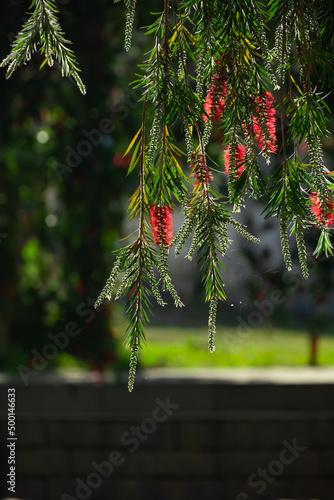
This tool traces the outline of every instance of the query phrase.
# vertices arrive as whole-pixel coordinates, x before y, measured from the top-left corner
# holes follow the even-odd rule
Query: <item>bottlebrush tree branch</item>
[[[151,301],[154,297],[159,305],[164,307],[165,303],[161,295],[156,274],[158,270],[164,289],[172,295],[175,305],[179,307],[183,305],[169,277],[166,259],[171,238],[170,234],[171,216],[169,206],[153,205],[149,201],[153,191],[149,179],[151,166],[147,164],[145,131],[147,104],[147,94],[144,103],[140,140],[134,152],[132,160],[133,164],[139,163],[140,179],[139,187],[132,198],[130,206],[132,211],[132,216],[139,216],[138,237],[134,242],[119,251],[114,267],[106,284],[96,302],[95,307],[99,306],[104,299],[110,299],[113,293],[117,279],[120,278],[119,287],[114,299],[127,297],[126,310],[126,317],[128,321],[127,334],[127,346],[131,348],[128,386],[130,393],[133,388],[139,349],[145,342],[145,329],[148,323],[151,312]],[[158,245],[158,250],[154,244]]]
[[[177,256],[188,238],[192,237],[187,257],[191,260],[196,254],[202,273],[202,281],[209,306],[209,351],[214,352],[214,336],[218,301],[226,298],[222,273],[225,268],[222,261],[229,243],[227,226],[232,225],[244,236],[257,242],[247,229],[235,220],[228,202],[232,203],[235,211],[242,209],[248,197],[261,198],[265,192],[269,199],[265,209],[266,217],[279,217],[283,253],[288,269],[292,268],[288,234],[295,234],[302,273],[307,278],[307,253],[304,241],[304,232],[310,224],[317,222],[322,231],[316,251],[332,252],[327,230],[332,223],[328,213],[333,213],[332,188],[323,162],[321,144],[326,134],[325,104],[322,96],[311,88],[310,65],[317,66],[313,54],[322,44],[325,3],[284,1],[272,0],[268,5],[256,0],[224,2],[208,0],[165,0],[163,11],[147,29],[147,35],[154,37],[155,42],[147,62],[141,66],[143,73],[135,85],[145,90],[154,115],[146,156],[147,208],[150,213],[154,244],[158,245],[161,257],[158,267],[165,283],[168,275],[167,258],[169,247],[174,245]],[[223,136],[224,156],[224,171],[228,178],[229,200],[216,190],[206,151],[214,127],[220,127]],[[184,131],[187,158],[190,165],[190,176],[194,181],[190,191],[180,162],[183,155],[172,131]],[[260,153],[270,163],[272,154],[282,154],[282,161],[267,182],[257,160]],[[169,215],[177,202],[181,203],[185,218],[183,225],[171,241]],[[330,79],[329,62],[332,58],[328,46],[321,52],[319,68]],[[268,21],[276,24],[276,40],[271,50],[266,34]],[[297,149],[304,139],[309,146],[309,159],[301,158]],[[276,133],[277,114],[280,120],[281,138]]]
[[[265,200],[264,216],[279,218],[282,248],[286,266],[290,271],[294,265],[290,252],[290,236],[295,236],[302,275],[308,277],[308,255],[303,236],[311,226],[321,231],[315,254],[332,254],[331,229],[334,224],[334,177],[325,165],[322,148],[327,132],[328,109],[323,89],[334,81],[333,58],[333,12],[327,0],[268,0],[163,0],[161,12],[153,14],[145,33],[152,41],[151,50],[140,66],[134,86],[140,90],[143,103],[142,122],[126,153],[133,152],[128,174],[138,172],[139,184],[129,201],[129,219],[138,219],[138,230],[134,241],[118,251],[113,269],[97,301],[96,307],[106,300],[126,298],[127,344],[130,348],[129,391],[133,389],[138,354],[146,339],[146,331],[154,301],[165,306],[165,291],[169,292],[176,306],[183,305],[171,281],[168,268],[168,259],[171,249],[178,255],[190,239],[187,258],[195,258],[201,269],[205,298],[209,305],[208,336],[209,350],[213,353],[218,303],[226,298],[223,274],[231,226],[247,239],[258,242],[235,217],[233,213],[243,210],[249,197]],[[15,42],[11,53],[2,64],[9,64],[9,75],[40,46],[48,61],[57,57],[65,73],[77,78],[74,55],[65,47],[52,0],[35,0],[32,5],[35,9]],[[127,10],[125,45],[129,50],[135,16],[136,0],[123,0]],[[207,152],[210,142],[218,140],[222,150],[220,163],[215,170]],[[175,209],[183,213],[184,221],[177,233],[172,235],[172,220]],[[221,192],[217,180],[226,175],[229,193]],[[268,171],[268,167],[274,156],[275,168]],[[259,162],[261,155],[266,161],[267,167]],[[268,34],[274,30],[274,41]]]
[[[55,57],[61,68],[62,76],[66,76],[73,77],[82,94],[86,94],[86,89],[79,75],[79,70],[73,51],[67,47],[70,42],[64,38],[64,34],[58,21],[56,5],[54,0],[33,0],[30,7],[34,9],[18,34],[12,46],[10,54],[1,62],[0,67],[8,66],[6,78],[9,78],[18,67],[28,62],[33,54],[39,49],[41,54],[45,57],[44,63],[42,63],[41,68],[46,62],[49,66],[53,66]]]

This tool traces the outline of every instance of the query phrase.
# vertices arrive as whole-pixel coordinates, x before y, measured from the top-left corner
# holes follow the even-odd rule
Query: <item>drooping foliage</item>
[[[138,230],[134,240],[119,251],[111,274],[96,303],[97,307],[106,299],[127,297],[127,343],[131,350],[129,387],[132,391],[139,349],[145,338],[145,333],[154,300],[164,306],[161,290],[170,292],[177,307],[183,305],[170,279],[167,263],[168,254],[173,250],[177,256],[186,242],[191,237],[187,258],[192,259],[195,255],[202,272],[202,281],[209,307],[209,350],[214,351],[215,321],[218,301],[226,298],[222,273],[224,265],[222,260],[229,244],[228,229],[230,225],[251,241],[258,242],[232,214],[245,208],[248,198],[266,198],[265,217],[279,218],[283,254],[287,268],[291,271],[292,263],[288,236],[295,234],[302,274],[308,276],[307,255],[303,233],[314,224],[320,229],[320,235],[315,254],[331,254],[330,229],[333,224],[333,189],[332,175],[325,166],[322,146],[327,134],[326,115],[329,110],[325,101],[324,87],[333,81],[333,9],[329,0],[245,0],[220,1],[212,0],[163,0],[161,4],[161,12],[149,14],[145,33],[152,41],[152,48],[139,70],[133,87],[140,89],[143,109],[142,122],[126,153],[133,152],[128,174],[138,175],[138,187],[130,200],[129,217],[138,219]],[[220,128],[224,150],[224,165],[213,165],[206,151],[214,128]],[[4,62],[12,62],[10,68],[15,69],[24,58],[24,49],[32,20],[18,37],[10,54]],[[125,48],[130,49],[136,6],[135,0],[124,0],[127,8]],[[35,29],[42,29],[40,38],[46,57],[60,53],[56,37],[46,44],[45,23]],[[179,231],[172,237],[172,211],[181,209],[185,219]],[[219,175],[227,175],[229,196],[222,196],[214,179],[213,170]],[[269,165],[274,154],[279,160],[272,175],[268,176],[258,162],[261,155]],[[53,0],[35,0],[32,5],[36,9],[53,9]]]

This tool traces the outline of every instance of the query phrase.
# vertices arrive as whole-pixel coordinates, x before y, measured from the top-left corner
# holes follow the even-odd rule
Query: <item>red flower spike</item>
[[[277,153],[277,144],[275,117],[274,98],[270,92],[265,92],[255,100],[257,106],[256,115],[253,119],[253,131],[258,143],[258,148],[265,152],[270,153]],[[266,127],[268,134],[264,135],[261,126]]]
[[[309,197],[311,204],[311,210],[315,217],[317,221],[321,224],[316,225],[321,229],[321,225],[324,225],[331,228],[334,224],[334,203],[328,199],[328,203],[326,203],[326,210],[321,203],[321,201],[316,192],[312,191]]]
[[[208,169],[205,155],[200,154],[196,155],[190,155],[193,162],[190,166],[193,170],[190,177],[196,177],[197,179],[194,187],[205,184],[209,181],[213,180],[212,172]]]
[[[236,170],[235,172],[239,179],[245,168],[246,146],[242,145],[237,145],[236,148],[236,165],[240,165]],[[224,160],[225,172],[228,176],[230,173],[230,146],[229,146],[225,149],[224,154]]]
[[[215,123],[219,122],[224,108],[226,104],[226,100],[228,88],[227,83],[225,79],[225,71],[220,67],[218,71],[214,76],[210,87],[205,100],[204,107],[206,114],[202,115],[203,119],[206,123],[210,118]],[[217,65],[221,66],[220,60]]]
[[[151,222],[152,235],[154,240],[154,243],[158,245],[162,245],[168,248],[173,237],[172,214],[172,207],[168,206],[160,206],[152,205],[149,211]]]

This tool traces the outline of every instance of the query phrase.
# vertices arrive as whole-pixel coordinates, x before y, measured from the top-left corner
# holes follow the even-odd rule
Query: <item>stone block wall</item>
[[[78,377],[42,376],[28,387],[17,380],[4,377],[0,381],[0,432],[1,440],[0,465],[1,481],[0,498],[15,498],[31,500],[133,500],[249,500],[302,499],[333,500],[334,487],[334,372],[326,371],[326,377],[310,376],[294,378],[276,376],[269,381],[264,369],[261,376],[249,375],[242,378],[231,370],[213,372],[205,377],[192,372],[184,374],[148,372],[139,377],[133,393],[129,395],[125,384],[108,381],[97,384],[92,376],[84,375]],[[8,386],[16,388],[16,495],[8,493],[5,478],[8,471],[6,439],[7,435],[6,406]]]

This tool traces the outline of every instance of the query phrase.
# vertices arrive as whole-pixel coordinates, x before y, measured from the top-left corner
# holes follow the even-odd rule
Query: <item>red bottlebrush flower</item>
[[[277,153],[277,144],[275,117],[274,98],[270,92],[265,92],[255,100],[256,106],[257,104],[256,114],[253,118],[253,131],[258,143],[258,148],[265,152],[270,153]],[[262,132],[265,129],[267,133]]]
[[[329,200],[326,204],[326,209],[321,202],[321,201],[316,192],[312,191],[309,197],[311,204],[311,209],[316,219],[320,224],[317,224],[318,227],[321,228],[321,224],[331,228],[334,224],[334,205],[333,201]]]
[[[245,168],[246,146],[242,145],[237,145],[236,148],[236,165],[240,165],[236,170],[235,172],[238,177],[239,178],[245,169]],[[230,146],[229,146],[225,149],[224,154],[224,160],[225,172],[228,176],[230,173]]]
[[[172,218],[172,207],[168,206],[162,206],[152,205],[149,210],[151,222],[152,234],[155,244],[159,245],[163,245],[168,248],[169,248],[173,235]]]
[[[215,123],[219,122],[224,108],[226,104],[226,100],[228,88],[227,83],[225,77],[225,71],[219,68],[220,71],[215,74],[205,100],[204,107],[206,114],[202,115],[203,119],[206,123],[210,118]],[[221,65],[219,60],[217,64]]]
[[[191,158],[193,162],[190,166],[193,170],[190,177],[196,177],[197,179],[194,187],[205,184],[209,181],[213,180],[212,174],[210,170],[208,169],[205,155],[199,154],[192,154]]]

